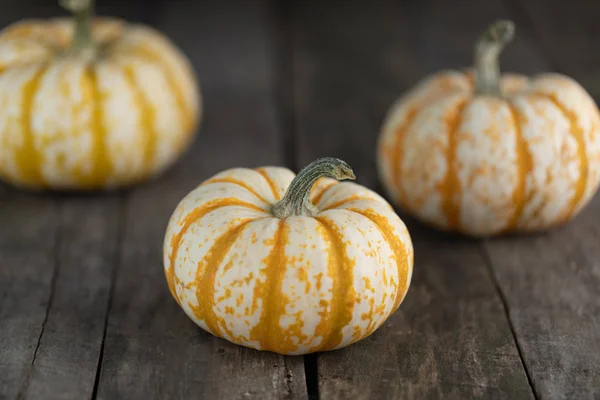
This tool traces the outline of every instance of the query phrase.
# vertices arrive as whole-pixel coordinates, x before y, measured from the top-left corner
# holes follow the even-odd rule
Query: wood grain
[[[118,225],[115,212],[118,201],[115,197],[105,198],[76,197],[23,191],[3,185],[0,211],[3,229],[0,235],[2,260],[0,267],[0,398],[42,398],[47,399],[92,397],[102,339]],[[65,14],[56,4],[46,4],[24,1],[4,7],[0,22],[1,26],[26,18],[44,18]]]
[[[306,397],[305,378],[301,357],[284,358],[275,354],[250,350],[216,338],[203,331],[186,316],[169,294],[162,263],[162,243],[168,220],[180,200],[203,180],[224,169],[238,166],[247,167],[283,163],[273,96],[274,90],[270,72],[274,61],[265,26],[263,9],[242,1],[212,2],[179,1],[163,5],[159,26],[188,54],[198,74],[204,97],[205,117],[193,148],[178,165],[158,180],[138,188],[128,196],[126,210],[126,226],[122,244],[123,250],[107,329],[98,393],[98,399],[195,398],[220,399],[244,398],[269,399],[300,399]]]
[[[595,222],[600,211],[600,200],[596,194],[592,202],[568,225],[550,232],[529,237],[510,237],[487,241],[485,245],[496,278],[504,296],[519,344],[536,393],[539,398],[558,399],[578,399],[597,398],[600,394],[600,353],[589,349],[600,348],[600,266],[597,261],[600,257],[599,232]],[[568,4],[555,1],[510,3],[507,7],[517,24],[524,27],[518,37],[527,36],[542,50],[546,63],[540,63],[540,72],[548,69],[572,76],[597,98],[600,92],[597,67],[600,57],[593,49],[596,45],[592,39],[600,32],[593,16],[598,14],[598,3],[577,1]]]
[[[58,239],[59,220],[57,216],[58,205],[55,200],[18,192],[11,188],[3,186],[4,195],[0,202],[0,219],[2,226],[0,235],[0,398],[16,398],[21,388],[26,388],[37,353],[40,341],[48,316],[48,307],[53,295],[57,271],[56,257],[58,248]]]
[[[317,355],[319,394],[323,399],[454,398],[529,398],[533,397],[503,305],[478,242],[434,232],[406,217],[415,245],[415,267],[413,281],[404,304],[384,325],[369,338],[346,349]],[[346,3],[344,7],[320,4],[317,10],[298,1],[294,13],[294,93],[300,166],[324,155],[341,157],[352,165],[361,184],[376,189],[377,181],[374,163],[376,139],[387,108],[401,93],[428,73],[441,68],[467,66],[471,58],[472,41],[486,25],[485,16],[494,17],[497,10],[476,9],[473,13],[481,14],[481,19],[468,18],[467,5],[447,5],[443,2],[372,3],[368,9],[357,2]]]

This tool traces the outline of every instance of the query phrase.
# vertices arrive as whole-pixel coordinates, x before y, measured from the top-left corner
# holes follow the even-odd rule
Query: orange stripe
[[[333,186],[338,184],[339,182],[335,181],[337,182],[333,182],[329,183],[322,188],[320,190],[312,199],[312,204],[317,205],[321,200],[321,199],[327,190]]]
[[[183,128],[186,133],[191,133],[195,128],[197,122],[195,113],[186,103],[184,95],[177,79],[175,79],[173,71],[171,71],[167,63],[164,62],[161,56],[151,49],[146,46],[142,46],[132,50],[132,55],[142,58],[155,63],[162,69],[168,84],[175,96],[175,99],[178,110],[183,121]]]
[[[157,146],[158,134],[155,128],[156,112],[151,103],[147,100],[143,91],[139,86],[136,79],[135,68],[131,65],[124,66],[125,78],[132,90],[134,101],[139,112],[139,122],[144,142],[144,165],[141,171],[141,175],[145,176],[152,173],[154,169],[154,162]]]
[[[237,185],[245,189],[254,195],[263,202],[267,203],[267,201],[256,191],[251,187],[242,181],[227,177],[217,178],[209,179],[201,184],[204,185],[214,183],[229,183]]]
[[[106,132],[104,124],[102,97],[99,90],[97,79],[97,73],[92,65],[87,72],[90,82],[91,97],[93,100],[93,112],[91,120],[91,130],[94,141],[92,158],[95,162],[91,179],[96,185],[104,182],[111,172],[111,164],[108,155],[106,143]]]
[[[392,186],[396,187],[397,195],[397,200],[400,205],[406,206],[404,193],[401,180],[402,180],[402,160],[404,153],[405,138],[408,130],[411,126],[418,113],[418,107],[415,106],[407,112],[403,123],[399,125],[396,131],[396,144],[393,149],[390,157],[390,161],[392,165]]]
[[[545,98],[553,103],[561,112],[569,122],[570,126],[570,132],[577,144],[577,150],[579,158],[579,177],[575,187],[575,192],[571,200],[571,203],[569,209],[561,220],[565,221],[569,220],[575,212],[585,193],[587,185],[589,163],[586,151],[584,132],[578,123],[578,119],[577,115],[562,104],[559,101],[555,94],[544,94],[536,93],[535,95]]]
[[[393,311],[397,309],[404,298],[408,290],[408,278],[409,274],[408,253],[404,244],[399,237],[394,234],[394,228],[389,222],[386,217],[382,216],[371,209],[362,209],[348,208],[347,210],[357,213],[369,219],[379,230],[392,250],[397,265],[398,275],[398,282],[396,288],[396,295],[394,299],[394,304]]]
[[[15,150],[15,160],[21,172],[21,180],[27,184],[37,185],[45,183],[41,171],[41,156],[36,147],[32,127],[32,110],[34,97],[43,75],[49,67],[43,66],[35,73],[30,81],[22,87],[23,95],[21,117],[20,121],[23,141],[21,147]]]
[[[210,212],[222,207],[233,206],[240,206],[264,212],[265,211],[250,203],[239,200],[235,198],[226,198],[222,199],[219,199],[208,202],[194,209],[186,215],[184,219],[180,223],[182,226],[179,232],[172,237],[170,245],[171,249],[171,253],[169,259],[169,266],[165,273],[169,288],[174,298],[180,303],[180,300],[175,289],[175,285],[177,278],[174,273],[176,259],[182,239],[192,224]]]
[[[263,176],[266,181],[271,189],[275,199],[278,201],[281,199],[278,188],[277,187],[273,181],[271,180],[266,171],[264,168],[257,168],[256,171]]]
[[[527,202],[526,191],[526,181],[527,177],[531,172],[533,168],[533,160],[526,141],[523,136],[521,125],[524,117],[519,113],[515,105],[511,103],[507,103],[510,111],[512,115],[516,131],[516,151],[518,167],[519,181],[513,193],[514,211],[506,229],[507,231],[512,230],[517,228],[525,206]]]
[[[325,208],[321,210],[324,211],[332,209],[337,208],[338,208],[343,205],[350,202],[358,200],[371,200],[373,199],[362,197],[358,195],[354,194],[347,198],[340,200],[329,205]]]
[[[328,245],[329,268],[333,270],[332,289],[333,296],[330,308],[331,320],[331,330],[316,350],[321,350],[321,351],[334,349],[342,343],[343,337],[342,331],[352,320],[357,296],[354,286],[354,274],[353,270],[356,265],[355,259],[349,259],[346,247],[347,242],[337,226],[331,221],[323,217],[314,218],[321,224],[324,230],[326,241]]]
[[[456,138],[457,132],[460,126],[462,118],[462,113],[467,104],[467,100],[463,100],[457,105],[453,107],[455,111],[445,118],[445,122],[448,133],[448,142],[446,155],[448,168],[447,173],[442,188],[442,208],[447,220],[448,229],[460,229],[460,206],[459,202],[460,198],[460,182],[457,176],[455,161],[457,143]]]
[[[283,282],[287,266],[287,259],[285,255],[285,247],[289,241],[289,228],[284,220],[280,220],[276,231],[273,237],[269,242],[273,247],[264,262],[265,267],[260,271],[265,280],[255,285],[253,304],[259,300],[262,300],[262,310],[258,324],[253,327],[250,333],[251,340],[258,341],[261,349],[286,354],[293,352],[299,347],[294,343],[293,338],[298,335],[298,331],[293,333],[283,328],[280,323],[281,317],[286,314],[286,304],[290,302],[283,292]]]
[[[225,321],[221,318],[217,317],[215,311],[215,281],[218,268],[242,231],[253,219],[249,218],[239,221],[235,221],[239,224],[228,231],[217,239],[215,241],[210,249],[199,263],[194,283],[196,287],[196,295],[198,306],[190,305],[190,307],[198,319],[205,322],[210,332],[217,336],[222,337],[222,327],[226,329]]]

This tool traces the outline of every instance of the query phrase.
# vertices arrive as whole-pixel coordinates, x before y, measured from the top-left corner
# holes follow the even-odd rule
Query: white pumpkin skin
[[[236,168],[219,173],[188,194],[179,204],[169,222],[164,243],[164,263],[166,276],[172,294],[189,317],[204,330],[239,345],[284,354],[300,354],[341,348],[364,338],[378,328],[401,303],[410,284],[413,262],[413,249],[409,234],[401,220],[379,195],[357,184],[322,177],[313,188],[310,196],[319,210],[317,216],[292,216],[281,220],[272,214],[271,207],[283,197],[294,175],[290,170],[276,166],[254,169]]]
[[[5,27],[0,34],[0,178],[20,187],[39,189],[46,188],[61,190],[100,189],[130,185],[157,175],[173,164],[190,145],[199,122],[200,92],[192,69],[186,57],[161,33],[147,26],[128,24],[121,20],[109,18],[95,18],[90,28],[98,51],[96,56],[90,58],[70,53],[74,24],[71,18],[56,18],[47,20],[25,20]]]
[[[543,74],[531,79],[518,74],[505,74],[500,80],[501,96],[477,95],[473,74],[456,71],[442,71],[424,80],[399,100],[388,113],[379,141],[377,153],[379,175],[389,196],[398,205],[428,223],[445,230],[453,230],[476,236],[487,236],[512,231],[528,232],[548,229],[572,219],[589,201],[596,191],[600,180],[600,114],[593,100],[581,86],[568,77],[558,74]]]

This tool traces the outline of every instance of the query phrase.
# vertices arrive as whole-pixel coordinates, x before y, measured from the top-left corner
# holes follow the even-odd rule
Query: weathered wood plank
[[[113,268],[118,247],[119,213],[119,195],[60,199],[60,209],[57,216],[61,221],[57,237],[58,245],[53,261],[57,263],[52,298],[48,306],[47,317],[27,384],[21,388],[21,397],[31,399],[66,399],[92,397],[102,342]]]
[[[323,398],[512,398],[533,398],[503,305],[478,242],[436,233],[407,218],[415,245],[416,262],[412,285],[404,304],[380,329],[367,339],[346,349],[318,355],[319,394]],[[472,42],[489,21],[504,13],[495,3],[481,5],[470,12],[473,2],[449,5],[445,2],[370,3],[368,8],[359,2],[345,3],[344,7],[321,3],[317,10],[298,1],[295,8],[294,35],[294,87],[300,164],[305,164],[319,156],[337,156],[347,161],[354,167],[359,183],[376,189],[377,181],[374,162],[376,139],[387,107],[405,90],[427,74],[442,68],[467,66],[471,61]],[[476,13],[479,19],[468,18]]]
[[[56,200],[18,192],[3,185],[4,195],[0,203],[0,219],[2,226],[0,235],[0,398],[15,398],[22,386],[26,387],[42,333],[48,316],[48,305],[52,297],[56,272],[56,241],[59,223],[57,216],[58,206]]]
[[[235,166],[255,166],[282,163],[282,151],[273,98],[272,65],[275,61],[264,20],[264,11],[254,3],[240,1],[212,2],[180,1],[165,5],[159,26],[188,54],[198,74],[204,97],[206,117],[193,148],[176,167],[159,179],[133,191],[127,201],[127,213],[122,255],[108,325],[98,391],[99,399],[164,398],[202,398],[219,399],[242,398],[274,399],[306,397],[304,371],[301,357],[284,358],[278,355],[250,350],[211,336],[195,325],[176,304],[168,290],[162,266],[162,243],[168,219],[181,198],[202,181],[218,171]]]
[[[36,288],[19,287],[27,283],[17,280],[17,289],[24,290],[36,290],[42,300],[32,304],[21,304],[23,314],[39,314],[41,305],[46,307],[42,323],[26,328],[25,335],[15,335],[18,339],[31,341],[27,331],[38,331],[33,354],[16,345],[7,361],[20,356],[23,362],[27,361],[27,368],[20,379],[13,380],[9,394],[17,387],[19,398],[67,399],[92,397],[102,345],[113,267],[117,250],[120,195],[61,196],[54,194],[28,194],[37,205],[35,212],[30,215],[18,215],[22,218],[39,218],[43,224],[45,211],[52,211],[56,225],[55,232],[48,236],[47,240],[54,240],[55,244],[51,254],[46,255],[42,264],[38,264],[31,270],[44,279],[39,282],[44,287]],[[3,18],[3,25],[25,18],[42,18],[67,15],[56,3],[27,1],[18,3],[8,2]],[[135,0],[124,5],[113,2],[103,2],[98,12],[134,20],[141,3]],[[12,248],[27,253],[28,239],[17,235]],[[20,208],[19,197],[11,196],[10,203]],[[10,379],[21,368],[15,368],[6,376]],[[8,194],[16,190],[4,187]]]
[[[600,199],[596,196],[577,218],[567,225],[546,234],[524,237],[511,237],[487,241],[485,248],[509,310],[509,314],[535,391],[539,398],[559,399],[594,398],[600,396],[600,353],[590,350],[600,348],[600,267],[596,261],[600,258],[599,235],[595,222],[600,214]],[[597,66],[600,61],[593,38],[597,37],[600,29],[592,17],[598,13],[598,4],[594,2],[577,1],[566,4],[558,2],[522,2],[518,4],[511,1],[508,5],[517,24],[529,28],[520,34],[532,36],[554,70],[572,76],[597,98],[600,94]]]

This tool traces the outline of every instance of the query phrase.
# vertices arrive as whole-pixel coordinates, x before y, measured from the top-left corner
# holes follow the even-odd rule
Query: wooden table
[[[442,68],[461,68],[470,64],[473,39],[495,18],[510,17],[517,23],[517,39],[504,51],[502,69],[531,73],[552,70],[572,75],[597,98],[600,93],[600,6],[594,1],[458,1],[349,2],[333,1],[260,2],[256,1],[133,1],[98,0],[99,12],[145,22],[165,31],[189,56],[199,76],[205,100],[205,116],[195,145],[175,167],[157,180],[126,191],[99,195],[30,194],[0,185],[0,398],[40,399],[323,399],[484,398],[521,399],[600,399],[600,199],[599,195],[572,223],[543,235],[476,240],[434,232],[402,214],[414,238],[416,261],[411,289],[399,310],[371,337],[346,349],[301,357],[286,357],[239,347],[201,331],[178,307],[168,291],[162,265],[162,242],[167,220],[179,200],[196,185],[218,171],[235,166],[284,165],[296,170],[319,156],[338,156],[353,165],[359,183],[381,192],[374,163],[375,142],[385,113],[395,98],[427,74]],[[0,17],[3,25],[25,17],[64,14],[51,0],[4,1]]]

